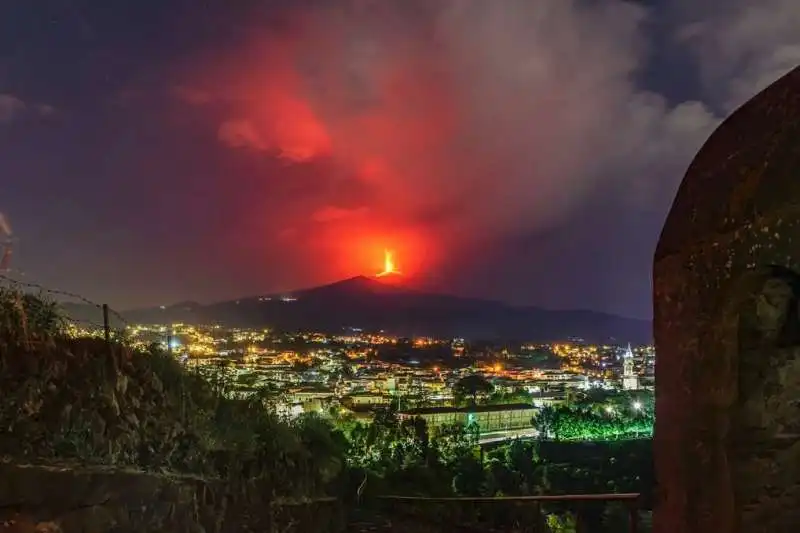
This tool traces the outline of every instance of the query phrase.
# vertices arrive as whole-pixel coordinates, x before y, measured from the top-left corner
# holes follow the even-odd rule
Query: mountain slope
[[[139,323],[218,323],[237,326],[270,327],[286,330],[310,330],[337,332],[350,327],[368,330],[383,330],[400,335],[426,335],[444,337],[499,338],[546,342],[576,337],[595,342],[623,342],[646,343],[651,341],[651,322],[588,311],[554,311],[531,307],[516,307],[493,301],[427,293],[410,289],[395,283],[385,283],[376,279],[360,276],[327,285],[296,291],[291,296],[277,295],[245,298],[205,305],[189,302],[168,307],[136,310],[124,313],[126,320]]]

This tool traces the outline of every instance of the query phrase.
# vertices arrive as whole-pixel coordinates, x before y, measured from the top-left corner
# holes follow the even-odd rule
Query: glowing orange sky
[[[320,176],[320,184],[327,192],[324,202],[309,206],[304,221],[300,212],[284,219],[285,226],[271,230],[282,238],[287,249],[305,248],[312,252],[321,278],[374,274],[384,267],[384,250],[392,250],[402,265],[403,275],[410,276],[434,268],[442,240],[437,224],[428,220],[421,224],[418,218],[437,209],[442,190],[440,176],[445,175],[445,162],[438,157],[455,130],[455,108],[433,65],[426,64],[426,54],[412,48],[370,68],[370,91],[374,91],[375,104],[353,105],[351,95],[337,92],[348,85],[335,57],[345,53],[337,34],[335,44],[322,44],[315,39],[326,39],[318,31],[281,38],[257,39],[238,56],[205,62],[200,69],[203,91],[220,96],[240,110],[221,123],[217,138],[231,147],[269,153],[283,159],[287,165],[327,165],[337,177]],[[316,58],[321,47],[328,55],[317,67],[321,92],[313,89],[299,67],[305,58]],[[361,191],[359,198],[347,198],[346,182],[355,182]],[[193,92],[192,103],[203,101]]]
[[[330,239],[322,238],[328,241],[328,250],[332,258],[331,273],[338,277],[349,277],[357,275],[373,275],[387,270],[386,259],[387,250],[391,252],[394,262],[394,268],[406,277],[413,277],[435,268],[436,256],[427,245],[431,240],[424,237],[422,232],[412,231],[384,230],[379,226],[373,229],[365,228],[360,231],[352,227],[339,230],[333,229]],[[346,235],[350,233],[350,239],[339,240],[339,235]]]

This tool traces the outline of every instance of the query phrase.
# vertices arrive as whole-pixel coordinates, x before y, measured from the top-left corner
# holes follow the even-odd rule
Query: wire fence
[[[0,289],[4,289],[32,295],[56,303],[62,312],[68,326],[73,329],[72,333],[82,336],[102,336],[108,341],[130,326],[129,322],[119,313],[106,304],[97,303],[79,294],[64,290],[51,288],[39,283],[30,281],[23,281],[0,273]]]

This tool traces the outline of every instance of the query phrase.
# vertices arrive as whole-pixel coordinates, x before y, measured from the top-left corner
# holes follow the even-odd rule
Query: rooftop
[[[467,413],[490,412],[496,412],[520,410],[538,409],[534,406],[526,403],[517,403],[513,404],[484,405],[465,407],[425,407],[401,411],[399,414],[412,416],[419,415],[441,413]]]

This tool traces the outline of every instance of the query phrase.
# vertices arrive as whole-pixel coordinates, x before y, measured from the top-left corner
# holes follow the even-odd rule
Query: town
[[[226,393],[235,398],[265,392],[275,412],[293,418],[309,412],[368,424],[379,409],[392,408],[401,419],[423,418],[429,428],[473,424],[481,430],[480,442],[495,442],[513,438],[538,436],[531,422],[542,408],[562,405],[577,395],[594,391],[627,392],[652,401],[655,353],[652,346],[592,345],[578,339],[550,344],[504,343],[460,339],[400,338],[382,332],[371,333],[354,329],[339,335],[310,332],[285,333],[264,329],[227,328],[219,325],[199,326],[179,323],[167,325],[128,325],[121,334],[132,347],[165,350],[193,370],[226,382]],[[101,335],[103,331],[71,327],[74,336]],[[630,408],[641,409],[643,400],[633,399]]]

